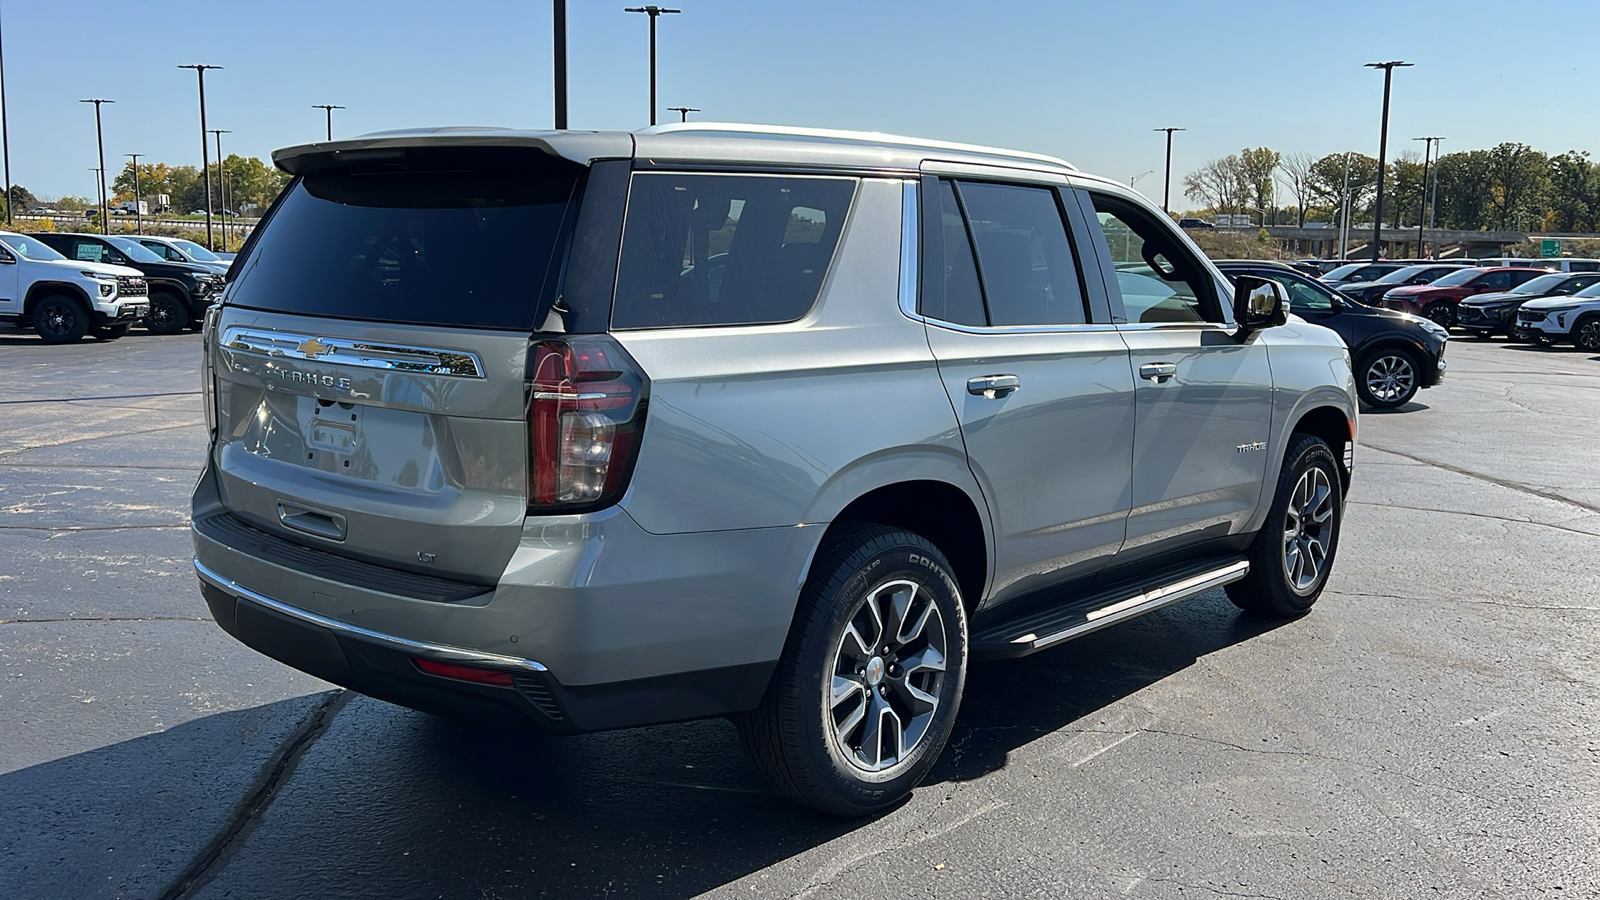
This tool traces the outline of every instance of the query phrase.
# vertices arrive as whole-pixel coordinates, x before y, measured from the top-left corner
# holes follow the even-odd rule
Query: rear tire
[[[82,303],[67,295],[53,295],[41,299],[34,309],[32,315],[33,328],[45,342],[54,344],[77,342],[89,331],[92,316]]]
[[[1338,464],[1332,450],[1317,436],[1300,433],[1291,440],[1267,519],[1247,552],[1251,567],[1247,577],[1226,586],[1226,593],[1234,604],[1247,612],[1271,618],[1293,618],[1308,613],[1324,588],[1336,554],[1343,502]]]
[[[951,733],[963,690],[967,651],[967,625],[959,589],[943,553],[917,534],[880,525],[846,524],[836,529],[819,550],[806,583],[786,645],[760,707],[735,719],[743,742],[758,769],[775,791],[803,804],[836,815],[858,817],[882,811],[908,795],[933,766]]]
[[[144,319],[145,329],[152,334],[167,335],[182,333],[192,318],[187,306],[178,295],[165,291],[150,294],[150,305]]]

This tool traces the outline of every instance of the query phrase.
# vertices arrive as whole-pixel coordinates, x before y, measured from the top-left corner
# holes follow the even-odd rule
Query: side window
[[[1325,293],[1309,284],[1306,279],[1300,278],[1278,271],[1261,271],[1253,274],[1276,280],[1286,288],[1290,301],[1290,311],[1320,310],[1327,311],[1333,308],[1332,299]]]
[[[612,315],[613,328],[624,329],[777,323],[801,319],[815,304],[856,188],[854,178],[638,173],[632,178]]]
[[[1500,291],[1509,288],[1512,284],[1512,273],[1504,271],[1487,273],[1474,285],[1479,288],[1494,291]],[[1519,283],[1528,279],[1519,279]]]
[[[988,324],[967,226],[954,190],[953,182],[940,180],[939,185],[939,206],[943,251],[943,310],[924,310],[924,314],[956,324],[983,326]]]
[[[1566,294],[1570,294],[1587,288],[1597,283],[1600,283],[1600,275],[1587,275],[1569,280],[1561,286],[1561,293]]]
[[[1127,321],[1131,323],[1222,322],[1212,277],[1172,233],[1143,210],[1118,198],[1091,192],[1094,206],[1115,269]]]
[[[1053,189],[963,181],[958,187],[974,243],[989,321],[994,326],[1059,325],[1085,324],[1087,317],[1078,266]]]
[[[104,256],[103,249],[100,245],[91,241],[79,240],[74,242],[74,248],[73,258],[80,261],[102,262]]]

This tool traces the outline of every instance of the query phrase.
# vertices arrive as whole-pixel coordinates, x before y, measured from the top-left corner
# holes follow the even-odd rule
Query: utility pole
[[[1419,188],[1419,193],[1421,200],[1421,207],[1419,211],[1418,236],[1418,256],[1422,258],[1431,258],[1424,251],[1423,233],[1426,221],[1429,201],[1428,195],[1430,154],[1439,138],[1430,136],[1414,138],[1425,142],[1424,170]]]
[[[109,211],[104,180],[104,172],[105,168],[103,146],[103,137],[101,125],[101,105],[107,103],[112,103],[116,101],[103,99],[86,99],[79,102],[94,104],[95,111],[99,168],[100,173],[99,196],[101,211],[101,225],[102,233],[110,235],[109,222]]]
[[[3,37],[0,37],[0,152],[4,159],[4,183],[7,226],[11,227],[13,212],[12,208],[13,203],[9,165],[9,140],[6,122],[6,114],[3,55]]]
[[[556,130],[566,130],[568,126],[567,43],[566,4],[565,0],[552,0],[553,17],[554,113],[554,126]]]
[[[138,165],[138,158],[144,154],[130,153],[124,155],[132,158],[134,179],[135,201],[136,233],[142,236],[142,196],[140,188]]]
[[[232,132],[228,130],[214,129],[209,132],[215,135],[218,161],[218,200],[221,207],[221,227],[222,247],[223,251],[227,252],[228,226],[226,215],[227,205],[226,186],[220,135]]]
[[[201,64],[177,66],[184,69],[192,69],[197,72],[199,89],[200,123],[202,142],[202,173],[205,179],[206,201],[206,232],[208,249],[214,249],[212,225],[212,195],[209,169],[206,114],[204,86],[204,71],[214,69],[219,69],[223,67]]]
[[[1380,151],[1378,159],[1377,196],[1374,217],[1374,230],[1372,248],[1372,260],[1377,261],[1380,257],[1386,159],[1386,148],[1393,69],[1397,67],[1408,67],[1414,64],[1396,60],[1386,62],[1365,64],[1365,67],[1384,69],[1384,87],[1380,136]]]
[[[687,122],[687,114],[690,112],[697,112],[702,111],[697,108],[683,107],[670,107],[668,111],[678,111],[681,115],[681,122]]]
[[[662,14],[681,14],[681,10],[649,5],[637,8],[626,8],[625,12],[646,14],[649,18],[649,63],[650,67],[649,90],[650,109],[649,122],[652,126],[656,124],[656,98],[657,20]]]
[[[1340,219],[1339,258],[1342,262],[1347,259],[1349,227],[1349,219],[1351,203],[1349,188],[1350,166],[1350,154],[1348,150],[1344,155],[1344,164],[1343,186],[1341,192],[1339,213]]]
[[[1162,208],[1164,212],[1170,212],[1171,163],[1172,157],[1172,138],[1173,132],[1186,130],[1186,128],[1170,127],[1152,129],[1158,132],[1166,132],[1166,155],[1164,196]]]
[[[327,140],[331,142],[332,138],[331,127],[331,112],[335,109],[344,109],[345,107],[337,105],[325,104],[313,105],[312,108],[322,109],[326,112],[327,126]]]

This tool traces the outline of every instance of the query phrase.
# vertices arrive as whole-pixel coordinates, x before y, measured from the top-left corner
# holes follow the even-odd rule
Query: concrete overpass
[[[1442,229],[1423,229],[1422,240],[1439,256],[1491,257],[1504,255],[1505,247],[1522,244],[1531,238],[1529,233],[1517,231],[1473,231]],[[1278,241],[1286,254],[1305,255],[1321,258],[1332,258],[1338,254],[1339,229],[1323,227],[1267,226],[1266,230],[1271,237]],[[1384,254],[1388,258],[1422,257],[1417,247],[1418,230],[1414,227],[1383,228],[1380,233]],[[1370,257],[1372,230],[1351,228],[1347,256],[1353,258]],[[1562,235],[1565,239],[1584,238],[1600,239],[1600,235]]]

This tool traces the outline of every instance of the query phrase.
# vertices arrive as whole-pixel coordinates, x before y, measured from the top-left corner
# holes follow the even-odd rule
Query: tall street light
[[[130,153],[124,155],[132,158],[135,196],[136,233],[142,235],[142,196],[140,188],[138,165],[138,158],[144,154]]]
[[[4,165],[4,179],[6,217],[8,228],[12,223],[12,209],[13,203],[9,165],[9,144],[8,131],[6,123],[6,114],[3,55],[3,38],[0,38],[0,155],[3,155]]]
[[[648,14],[649,20],[650,107],[649,121],[651,125],[656,125],[656,63],[657,53],[656,48],[657,20],[662,14],[681,14],[681,10],[649,5],[637,8],[626,8],[625,12]]]
[[[114,100],[98,99],[79,100],[81,102],[94,104],[95,112],[99,169],[101,173],[101,180],[99,186],[99,198],[101,210],[101,221],[102,233],[109,234],[109,212],[104,181],[104,172],[105,168],[101,122],[101,105],[107,103],[114,103]]]
[[[1364,64],[1367,67],[1384,70],[1384,87],[1380,136],[1380,151],[1378,159],[1377,196],[1374,217],[1374,226],[1372,246],[1372,260],[1377,261],[1380,257],[1386,159],[1386,148],[1390,103],[1390,97],[1393,69],[1399,67],[1408,67],[1414,64],[1396,60],[1392,61]]]
[[[1419,211],[1418,236],[1418,257],[1425,257],[1423,238],[1423,231],[1425,226],[1428,204],[1428,181],[1430,154],[1436,144],[1441,138],[1432,136],[1413,138],[1425,142],[1424,170],[1419,188],[1421,203]]]
[[[1172,141],[1173,132],[1186,130],[1186,128],[1170,127],[1152,129],[1158,132],[1165,132],[1166,138],[1165,188],[1162,208],[1164,212],[1169,212],[1171,179]]]
[[[687,107],[670,107],[668,111],[676,111],[681,113],[681,122],[687,122],[687,113],[701,111],[700,109]]]
[[[344,109],[345,107],[337,105],[325,104],[315,105],[311,107],[321,109],[326,112],[327,128],[327,140],[331,142],[332,138],[331,127],[331,112],[335,109]]]
[[[553,49],[554,129],[565,131],[568,127],[567,50],[566,0],[552,0],[553,24]]]
[[[214,249],[212,227],[212,195],[209,169],[205,96],[204,89],[204,74],[206,70],[219,69],[223,67],[201,64],[180,65],[179,68],[192,69],[197,72],[199,89],[200,123],[202,142],[202,174],[205,179],[206,205],[205,209],[207,245],[208,249]]]
[[[231,130],[214,129],[209,132],[215,136],[218,161],[218,199],[224,213],[227,209],[225,174],[223,167],[223,157],[221,145],[221,134],[231,133]],[[228,227],[225,215],[221,223],[221,231],[223,251],[227,251],[227,243]]]

